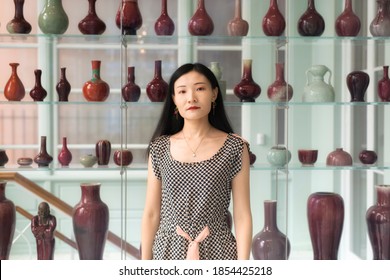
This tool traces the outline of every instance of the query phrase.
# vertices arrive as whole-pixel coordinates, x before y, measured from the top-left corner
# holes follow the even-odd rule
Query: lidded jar
[[[267,159],[269,163],[273,166],[278,167],[284,167],[291,159],[291,153],[286,147],[281,145],[277,145],[277,146],[272,147],[269,151],[267,155]]]

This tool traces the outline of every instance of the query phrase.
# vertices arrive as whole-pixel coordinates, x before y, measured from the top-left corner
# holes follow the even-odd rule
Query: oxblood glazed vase
[[[110,160],[111,152],[111,145],[110,141],[106,140],[100,140],[96,143],[95,148],[96,155],[98,162],[97,160],[98,165],[108,165]]]
[[[69,99],[69,95],[71,90],[71,86],[69,82],[66,77],[66,69],[67,68],[63,67],[60,70],[60,79],[56,86],[56,90],[58,95],[58,100],[61,102],[67,102]]]
[[[368,74],[362,71],[353,71],[347,75],[346,81],[351,97],[351,102],[365,102],[364,97],[370,81],[370,78]]]
[[[7,155],[5,150],[1,149],[0,150],[0,167],[4,167],[5,165],[9,160],[8,156]]]
[[[154,27],[155,33],[160,36],[168,36],[173,34],[175,29],[175,25],[173,21],[170,17],[168,13],[167,2],[167,0],[161,0],[161,4],[162,8],[161,9],[161,13],[159,17],[156,21]]]
[[[351,155],[347,152],[342,149],[344,148],[336,148],[335,150],[329,153],[326,160],[326,164],[329,166],[350,166],[354,163],[353,162]]]
[[[246,36],[248,32],[249,28],[249,25],[247,21],[242,18],[242,15],[241,0],[235,0],[235,11],[234,18],[230,20],[227,27],[229,37],[230,36]]]
[[[137,30],[141,28],[143,21],[141,13],[138,4],[138,0],[122,0],[118,9],[115,20],[117,27],[122,30],[122,35],[136,35]]]
[[[0,234],[0,260],[8,260],[12,245],[13,238],[15,229],[16,219],[16,211],[14,203],[6,198],[5,194],[6,184],[8,182],[0,180],[0,223],[1,227]]]
[[[308,0],[308,5],[307,9],[301,17],[299,18],[298,23],[298,31],[301,36],[321,36],[324,31],[325,27],[325,22],[322,16],[317,11],[315,7],[315,1],[313,0]]]
[[[241,81],[234,87],[234,94],[239,98],[241,102],[255,102],[255,99],[259,97],[261,93],[261,87],[253,80],[252,73],[252,60],[250,59],[244,59],[243,62],[243,73]]]
[[[368,233],[373,252],[373,260],[390,260],[390,185],[378,185],[375,187],[377,198],[377,203],[369,208],[366,212],[366,220]]]
[[[4,96],[10,101],[20,101],[24,98],[26,91],[25,93],[25,88],[17,73],[17,68],[19,65],[19,63],[10,63],[11,69],[11,75],[6,84],[4,90]]]
[[[88,12],[86,16],[79,22],[78,27],[80,31],[82,34],[91,35],[99,35],[103,33],[106,29],[106,25],[98,16],[96,12],[96,0],[88,0],[89,4],[88,5]]]
[[[38,18],[38,25],[42,32],[46,34],[64,34],[68,28],[69,24],[69,19],[64,9],[62,4],[62,0],[46,0],[44,7]]]
[[[198,4],[197,9],[194,14],[191,18],[188,24],[188,30],[191,35],[198,36],[207,36],[212,34],[214,30],[214,24],[212,19],[207,12],[206,8],[205,7],[205,1],[203,0],[198,0]]]
[[[377,13],[370,25],[370,32],[374,37],[379,36],[377,37],[386,36],[384,37],[390,36],[390,0],[377,0]]]
[[[109,218],[109,210],[107,205],[101,200],[100,193],[100,183],[83,183],[80,185],[81,189],[81,199],[79,203],[74,206],[72,214],[73,228],[78,249],[80,260],[102,260],[108,232]]]
[[[101,102],[105,101],[108,97],[110,92],[110,88],[108,84],[103,80],[102,80],[100,75],[101,61],[99,60],[92,60],[92,78],[84,84],[83,89],[83,94],[85,98],[87,101],[96,102]]]
[[[165,82],[162,76],[162,61],[160,60],[156,60],[155,63],[155,70],[153,79],[147,84],[146,88],[146,92],[149,99],[153,102],[163,102],[165,99],[168,93],[168,86],[167,82]]]
[[[335,98],[334,88],[331,84],[332,73],[330,69],[324,65],[314,65],[306,71],[306,78],[307,80],[302,100],[305,102],[334,102]],[[327,84],[324,80],[324,76],[329,72]]]
[[[307,202],[307,214],[310,236],[313,250],[314,260],[337,260],[339,247],[342,233],[344,220],[344,202],[342,197],[338,194],[330,192],[317,192],[310,195]]]
[[[122,89],[122,98],[127,102],[137,102],[139,99],[141,94],[141,90],[139,86],[135,83],[135,67],[131,66],[129,68],[128,66],[127,76],[128,82]]]
[[[378,95],[381,101],[384,102],[389,102],[390,100],[390,81],[388,73],[389,66],[385,65],[387,66],[383,66],[383,77],[378,81],[377,85]]]
[[[121,166],[127,166],[131,164],[133,160],[133,155],[131,151],[127,149],[122,149],[124,150],[116,150],[114,153],[113,159],[116,165]]]
[[[359,17],[353,12],[352,1],[353,0],[345,0],[345,5],[344,10],[337,18],[335,24],[335,29],[338,36],[349,36],[353,37],[357,36],[359,32],[361,27],[361,23]]]
[[[262,21],[262,29],[266,36],[281,36],[285,30],[286,24],[284,17],[280,11],[278,7],[278,5],[277,0],[270,0],[270,5],[268,10]]]
[[[362,150],[359,154],[359,159],[362,164],[369,164],[367,165],[375,164],[377,160],[377,154],[375,151],[371,150]]]
[[[47,144],[46,140],[47,140],[46,136],[41,136],[40,150],[38,154],[34,157],[34,162],[38,164],[38,167],[48,167],[51,162],[53,161],[53,157],[47,152]]]
[[[43,101],[46,96],[47,96],[47,92],[43,87],[41,82],[42,70],[38,69],[36,69],[35,71],[34,69],[35,80],[35,84],[33,88],[31,89],[30,94],[31,98],[35,101]]]
[[[68,138],[64,137],[62,139],[62,147],[60,152],[58,155],[58,160],[62,167],[66,167],[69,166],[69,165],[72,160],[72,154],[70,151],[67,146],[67,139]]]
[[[23,8],[25,0],[14,0],[15,10],[15,14],[13,19],[9,22],[8,22],[6,27],[8,32],[12,34],[28,34],[31,32],[32,28],[31,24],[25,20],[23,10]]]
[[[278,228],[277,223],[277,200],[265,200],[264,203],[264,227],[260,232],[255,235],[252,241],[252,255],[255,260],[287,260],[289,256],[290,252],[290,243],[286,235],[281,232]]]
[[[286,102],[290,101],[293,96],[293,90],[292,86],[285,81],[284,74],[284,63],[276,63],[275,67],[276,69],[276,78],[274,82],[268,87],[267,92],[268,99],[274,102]]]

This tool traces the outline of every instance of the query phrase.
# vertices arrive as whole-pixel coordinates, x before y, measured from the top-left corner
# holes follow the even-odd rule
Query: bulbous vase
[[[212,34],[214,30],[214,24],[212,19],[207,12],[206,8],[205,7],[205,1],[203,0],[198,0],[198,5],[197,9],[194,14],[191,18],[188,24],[188,30],[191,35],[198,36],[207,36]]]
[[[160,17],[156,20],[154,27],[156,35],[163,36],[168,36],[173,34],[175,29],[175,25],[173,21],[170,17],[168,13],[167,2],[167,0],[161,0],[162,5]]]
[[[304,90],[303,98],[303,102],[334,102],[335,98],[334,88],[331,84],[332,73],[330,69],[324,65],[314,65],[306,71],[306,77],[307,81]],[[328,72],[329,74],[327,84],[324,80],[324,77]]]
[[[31,98],[35,101],[43,101],[46,96],[47,96],[47,92],[43,87],[41,83],[42,70],[38,69],[36,69],[35,71],[34,69],[35,80],[35,84],[33,88],[31,89],[30,94]]]
[[[84,96],[87,101],[96,102],[101,102],[105,101],[108,97],[110,92],[110,88],[108,84],[103,80],[101,78],[100,73],[101,61],[99,60],[93,60],[92,63],[92,76],[91,80],[87,81],[84,85],[82,89],[83,93]]]
[[[342,149],[344,148],[336,148],[335,150],[329,153],[326,160],[326,164],[329,166],[350,166],[354,163],[353,162],[351,155],[347,152]]]
[[[345,0],[345,6],[343,11],[337,18],[335,24],[335,29],[338,36],[349,36],[353,37],[358,35],[359,32],[361,27],[361,23],[359,17],[354,13],[352,5],[352,0]]]
[[[139,99],[141,94],[141,90],[139,86],[135,83],[135,67],[131,66],[127,68],[129,69],[127,74],[128,82],[122,89],[122,98],[127,102],[137,102]]]
[[[88,6],[89,6],[87,15],[79,22],[78,27],[78,28],[82,34],[91,35],[98,35],[103,34],[106,29],[106,25],[98,16],[96,12],[96,1],[98,0],[88,0]]]
[[[347,75],[346,81],[351,97],[351,102],[363,102],[365,101],[364,97],[370,81],[370,78],[368,74],[362,71],[353,71]]]
[[[234,18],[229,21],[227,28],[229,37],[230,36],[246,36],[248,32],[249,28],[249,25],[247,21],[242,18],[241,0],[235,0],[235,11]]]
[[[153,102],[163,102],[165,99],[168,93],[168,86],[167,82],[165,82],[162,76],[162,61],[160,60],[156,60],[155,63],[155,70],[153,79],[147,84],[146,88],[146,92],[149,99]]]
[[[136,35],[137,30],[141,28],[143,21],[142,16],[138,4],[138,0],[122,0],[116,14],[115,21],[118,28],[122,30],[122,35]]]
[[[6,150],[2,149],[0,149],[0,167],[4,167],[5,165],[9,160],[9,159],[6,153]]]
[[[313,0],[308,0],[308,5],[307,9],[304,13],[299,19],[298,22],[298,31],[301,36],[321,36],[324,31],[325,27],[325,22],[321,14],[317,12],[317,11],[315,7],[315,1]]]
[[[62,139],[62,147],[59,154],[58,155],[58,160],[62,167],[66,167],[69,166],[69,165],[72,160],[72,154],[68,148],[67,145],[67,139],[68,138],[64,137]]]
[[[66,69],[67,68],[63,67],[60,70],[60,79],[56,86],[56,90],[58,95],[58,100],[61,102],[67,102],[71,91],[71,86],[66,76]]]
[[[46,34],[64,34],[68,28],[69,24],[69,20],[68,16],[65,11],[62,4],[62,0],[46,0],[45,4],[43,9],[39,15],[38,20],[38,25],[41,31]]]
[[[6,84],[4,90],[4,96],[10,101],[20,101],[24,98],[25,94],[25,88],[17,73],[17,68],[19,65],[19,63],[10,63],[11,69],[11,75]]]
[[[13,19],[9,22],[8,22],[6,27],[8,32],[11,34],[28,34],[31,32],[32,28],[31,24],[25,20],[24,15],[23,8],[25,0],[14,0],[15,10],[15,14]]]
[[[273,147],[268,151],[267,156],[267,160],[272,166],[277,167],[283,167],[288,163],[290,162],[291,158],[291,152],[284,146],[279,145]]]
[[[5,191],[7,182],[0,179],[0,223],[1,227],[0,234],[0,260],[8,260],[12,245],[15,230],[16,218],[16,209],[14,203],[10,200],[6,198]]]
[[[127,166],[131,164],[133,160],[133,156],[132,152],[128,149],[125,149],[121,150],[117,150],[114,152],[113,159],[116,165],[121,166]]]
[[[268,87],[267,91],[267,95],[269,99],[273,102],[286,102],[290,101],[293,96],[293,90],[292,86],[285,81],[284,74],[284,63],[276,63],[275,67],[276,69],[276,78],[274,82]]]
[[[286,23],[283,14],[279,11],[277,0],[270,0],[270,5],[268,10],[262,21],[262,27],[263,31],[266,36],[281,36],[284,32],[286,25]]]
[[[389,66],[388,65],[384,65],[386,66],[383,66],[383,77],[378,81],[377,86],[378,95],[381,101],[384,102],[389,102],[390,100],[390,81],[388,73]]]
[[[38,163],[38,167],[48,167],[51,162],[53,161],[53,157],[47,152],[47,147],[46,136],[41,136],[40,149],[39,153],[34,157],[34,161],[37,165]]]
[[[388,0],[377,0],[377,13],[376,15],[370,24],[370,32],[372,36],[377,37],[386,37],[390,36],[390,1]]]
[[[234,94],[239,98],[241,102],[255,102],[255,99],[259,97],[261,93],[261,87],[253,80],[252,73],[252,60],[250,59],[244,59],[243,62],[243,73],[241,81],[237,84],[235,85],[234,90]]]

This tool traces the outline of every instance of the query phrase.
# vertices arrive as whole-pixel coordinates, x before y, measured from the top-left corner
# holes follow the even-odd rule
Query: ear
[[[218,93],[218,87],[216,87],[213,89],[213,93],[212,102],[213,102],[217,99],[219,91]]]

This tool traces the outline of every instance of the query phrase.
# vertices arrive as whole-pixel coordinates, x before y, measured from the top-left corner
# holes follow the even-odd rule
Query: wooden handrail
[[[0,179],[4,180],[13,181],[17,183],[55,207],[70,216],[72,215],[73,207],[69,205],[48,191],[44,189],[37,184],[27,178],[16,172],[0,172]],[[110,231],[108,231],[107,239],[115,245],[121,248],[124,248],[125,251],[132,256],[138,259],[140,258],[140,254],[139,249],[130,244],[119,237]]]

